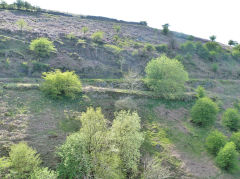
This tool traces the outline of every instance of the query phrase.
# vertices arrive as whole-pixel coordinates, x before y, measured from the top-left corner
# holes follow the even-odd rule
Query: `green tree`
[[[24,178],[29,176],[34,170],[38,168],[41,162],[41,161],[37,152],[30,147],[25,143],[22,142],[17,144],[12,145],[10,149],[9,156],[10,161],[12,170],[16,173],[19,178]]]
[[[81,118],[80,118],[82,126],[79,132],[71,135],[67,138],[66,142],[58,150],[58,154],[61,159],[58,169],[60,176],[64,178],[81,178],[85,177],[96,178],[107,178],[111,179],[120,178],[121,173],[118,169],[119,159],[116,151],[111,143],[111,137],[107,130],[107,121],[104,117],[102,113],[100,107],[95,110],[92,108],[88,108],[86,112],[82,113]]]
[[[184,65],[183,67],[182,63],[175,59],[170,59],[166,56],[162,56],[162,57],[156,59],[152,59],[147,65],[145,69],[146,75],[146,79],[145,81],[149,88],[155,91],[155,92],[168,98],[174,98],[175,96],[183,93],[184,87],[185,82],[188,80],[188,74],[184,69]]]
[[[117,34],[119,34],[119,33],[121,30],[121,26],[119,25],[114,25],[114,29]]]
[[[89,30],[88,27],[82,27],[81,31],[83,32],[84,36],[86,36],[86,34],[88,31]]]
[[[78,76],[72,71],[61,72],[60,70],[56,70],[52,72],[44,72],[42,76],[42,77],[44,80],[41,85],[40,88],[46,95],[48,95],[53,98],[57,98],[68,97],[74,99],[81,91],[82,93],[82,87],[81,82]]]
[[[24,27],[28,26],[27,25],[27,22],[24,21],[24,19],[19,19],[16,23],[19,27],[22,33]]]
[[[240,131],[238,132],[233,133],[230,139],[231,141],[235,143],[236,147],[236,148],[240,153]]]
[[[211,132],[206,139],[206,146],[209,152],[215,155],[219,152],[221,148],[223,148],[227,141],[227,137],[223,134],[217,130],[216,130],[212,132]]]
[[[240,115],[237,109],[232,108],[228,108],[224,113],[222,118],[222,122],[224,126],[228,127],[230,130],[237,131],[239,129],[240,125]]]
[[[40,57],[45,57],[49,56],[51,52],[55,52],[56,50],[54,46],[53,42],[50,41],[46,38],[41,37],[41,38],[36,39],[31,42],[30,46],[30,50],[34,51],[36,55],[38,55]]]
[[[162,31],[164,35],[167,35],[169,32],[169,24],[168,23],[163,25],[162,24],[163,30]]]
[[[236,41],[230,40],[228,41],[228,45],[233,46],[237,45],[238,43]]]
[[[41,168],[37,169],[31,174],[30,179],[57,179],[58,176],[56,172],[52,170],[50,170],[47,168]]]
[[[219,167],[226,170],[231,170],[235,168],[237,164],[236,165],[237,161],[237,157],[238,155],[237,153],[235,144],[232,142],[228,142],[219,152],[216,158],[216,162]]]
[[[218,107],[216,103],[215,103],[209,98],[205,97],[197,100],[195,104],[192,108],[191,113],[192,121],[197,124],[203,126],[205,126],[214,122],[216,119],[218,111]]]
[[[122,162],[121,161],[121,166],[120,166],[123,173],[125,174],[126,178],[128,178],[136,174],[140,157],[140,147],[143,141],[144,140],[143,135],[140,131],[141,128],[140,123],[140,118],[136,112],[131,113],[126,111],[121,111],[118,113],[116,113],[115,119],[114,119],[112,127],[112,132],[113,138],[119,151],[119,155]]]
[[[156,45],[155,48],[158,52],[163,53],[167,53],[168,49],[168,46],[165,44],[158,44],[160,45]]]
[[[96,32],[91,35],[92,40],[96,43],[101,44],[103,43],[104,32],[100,31]]]
[[[216,36],[214,35],[213,35],[209,37],[212,42],[216,40]]]
[[[202,98],[206,96],[206,94],[205,90],[202,86],[198,86],[196,90],[194,91],[198,94],[196,94],[197,98]]]

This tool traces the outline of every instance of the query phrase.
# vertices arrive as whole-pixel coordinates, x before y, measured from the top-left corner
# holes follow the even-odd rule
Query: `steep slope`
[[[205,87],[209,96],[218,102],[222,100],[221,114],[226,107],[232,107],[232,103],[240,96],[239,88],[240,66],[239,59],[234,59],[231,55],[229,47],[220,44],[223,51],[215,56],[207,59],[198,54],[196,49],[191,50],[182,48],[182,44],[187,42],[205,44],[206,40],[175,32],[165,35],[158,29],[154,29],[139,23],[132,23],[99,17],[70,15],[62,13],[29,12],[14,10],[0,10],[0,121],[0,141],[1,157],[7,153],[9,145],[24,140],[31,146],[37,149],[43,159],[44,165],[54,169],[58,161],[55,153],[56,147],[63,143],[67,135],[78,130],[81,125],[77,122],[69,119],[65,116],[67,111],[71,110],[80,112],[85,111],[88,106],[101,107],[106,118],[113,120],[114,112],[123,109],[137,110],[141,118],[143,127],[149,138],[144,145],[143,151],[156,154],[165,166],[171,170],[173,178],[239,178],[239,173],[231,175],[223,172],[215,166],[213,158],[207,152],[204,145],[205,139],[211,129],[199,129],[190,122],[190,110],[195,101],[192,93],[197,86],[201,85]],[[138,72],[141,77],[145,76],[144,69],[148,61],[165,53],[171,58],[176,57],[182,62],[189,73],[190,80],[187,84],[187,98],[171,101],[155,97],[141,81],[137,91],[129,91],[129,84],[122,78],[130,71]],[[59,101],[50,99],[43,95],[38,89],[41,73],[56,68],[67,70],[74,70],[82,78],[84,89],[84,96],[74,101],[63,100]],[[52,54],[49,58],[39,58],[29,50],[30,41],[39,37],[47,37],[54,42],[57,52]],[[93,33],[98,31],[105,32],[101,43],[96,43],[91,37]],[[221,118],[220,115],[214,127],[217,128],[230,137],[230,133],[221,126]],[[24,19],[29,25],[21,32],[16,23],[20,19]],[[148,160],[148,156],[144,153],[141,159],[141,164]],[[157,45],[166,44],[166,49],[157,49]],[[85,35],[82,31],[83,26],[89,29]],[[116,32],[114,26],[120,26],[120,32]]]

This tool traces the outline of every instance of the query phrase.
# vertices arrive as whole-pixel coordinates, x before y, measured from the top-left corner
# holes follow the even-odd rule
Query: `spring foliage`
[[[212,132],[211,132],[206,139],[206,146],[209,152],[215,155],[217,155],[217,154],[221,148],[223,148],[227,141],[227,137],[223,134],[217,130],[216,130]]]
[[[205,97],[197,100],[195,104],[192,108],[191,113],[192,121],[197,124],[200,125],[205,126],[214,122],[216,119],[218,111],[218,107],[216,103],[215,103],[209,98]]]
[[[157,93],[166,97],[173,98],[177,95],[182,94],[184,89],[184,85],[185,83],[188,79],[188,73],[184,70],[184,66],[178,60],[174,59],[170,59],[166,56],[162,56],[162,57],[156,59],[152,59],[147,65],[145,69],[146,73],[146,82],[149,88],[153,90]]]
[[[236,147],[234,143],[232,142],[228,142],[219,152],[216,158],[216,162],[219,167],[226,170],[231,170],[235,168],[236,167],[237,159],[237,155],[238,155],[236,151]]]
[[[238,132],[233,133],[230,139],[231,141],[235,143],[236,147],[236,148],[240,153],[240,131]]]
[[[224,112],[222,120],[223,125],[224,125],[230,129],[231,130],[235,131],[239,129],[240,119],[240,115],[237,109],[231,108],[229,108]]]
[[[42,57],[47,57],[49,56],[51,52],[55,52],[56,50],[52,41],[50,41],[46,38],[41,37],[41,38],[36,39],[31,42],[30,46],[30,50],[32,50],[37,56]]]
[[[72,71],[61,72],[60,70],[54,70],[56,71],[48,72],[44,72],[42,76],[42,77],[44,80],[45,81],[41,84],[40,89],[47,95],[48,95],[53,98],[59,98],[66,97],[74,99],[81,91],[82,93],[82,87],[81,82],[78,76]]]
[[[95,178],[105,178],[114,179],[123,178],[124,175],[130,177],[134,175],[140,158],[140,152],[139,150],[142,143],[143,137],[140,131],[140,122],[137,114],[123,111],[117,114],[111,130],[108,127],[108,122],[103,115],[100,108],[94,109],[89,107],[86,112],[82,113],[80,118],[82,125],[80,131],[69,136],[66,141],[58,150],[58,154],[61,160],[58,169],[61,178],[82,178],[86,177]]]

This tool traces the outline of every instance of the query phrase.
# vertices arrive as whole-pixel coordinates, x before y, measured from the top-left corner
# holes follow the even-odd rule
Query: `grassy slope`
[[[143,146],[167,163],[175,173],[177,178],[189,175],[194,175],[200,178],[236,178],[240,175],[239,171],[231,175],[223,173],[215,167],[212,157],[207,154],[204,145],[204,140],[211,128],[200,129],[192,125],[189,121],[189,110],[194,102],[170,101],[159,99],[146,98],[146,96],[137,94],[133,96],[126,89],[116,90],[109,89],[118,80],[104,79],[96,80],[87,79],[83,82],[87,85],[101,86],[104,82],[107,89],[104,93],[95,91],[103,89],[99,88],[87,90],[86,97],[73,101],[53,101],[42,95],[39,90],[26,87],[21,90],[16,86],[16,82],[29,83],[38,83],[40,79],[28,78],[7,78],[11,76],[30,76],[21,71],[20,63],[35,59],[34,55],[29,52],[28,47],[30,40],[39,35],[47,36],[53,40],[58,49],[58,53],[51,58],[41,61],[55,68],[61,68],[73,70],[86,69],[96,66],[102,66],[105,71],[92,70],[88,71],[79,71],[80,76],[98,78],[115,77],[113,72],[119,72],[119,62],[114,58],[119,56],[107,46],[98,46],[90,41],[86,43],[87,48],[77,45],[77,41],[70,41],[63,36],[72,32],[80,39],[84,36],[79,29],[84,26],[88,26],[90,30],[87,35],[88,39],[94,31],[101,30],[105,32],[105,43],[113,44],[112,40],[115,33],[113,27],[115,23],[85,19],[80,19],[76,17],[66,17],[44,14],[33,15],[15,11],[0,11],[0,16],[3,20],[2,28],[0,32],[1,45],[0,52],[0,75],[4,77],[0,81],[8,83],[8,88],[3,90],[0,109],[0,117],[2,121],[0,125],[1,132],[1,155],[5,154],[4,150],[10,143],[25,140],[40,152],[46,166],[55,167],[57,159],[54,153],[56,146],[62,143],[67,135],[72,132],[78,130],[79,126],[78,121],[64,119],[64,110],[84,111],[89,106],[102,107],[105,115],[109,120],[113,119],[115,109],[114,105],[116,101],[127,96],[132,96],[137,106],[137,110],[141,116],[144,130],[154,134],[149,138],[150,144]],[[202,85],[207,89],[210,96],[219,98],[223,103],[222,108],[230,107],[237,96],[240,96],[239,88],[240,84],[237,78],[240,67],[239,62],[231,59],[212,62],[205,60],[193,55],[191,59],[182,61],[189,73],[191,79],[188,83],[188,91],[192,92],[197,85]],[[145,43],[158,44],[169,44],[173,38],[178,46],[186,40],[186,35],[184,38],[174,33],[167,37],[154,29],[137,25],[122,24],[122,55],[128,59],[128,66],[142,69],[150,58],[142,59],[132,54],[140,49],[133,47],[137,44],[143,50]],[[14,22],[20,18],[26,19],[30,27],[21,34]],[[214,127],[222,131],[227,135],[231,134],[220,126],[220,117]],[[213,72],[211,67],[214,62],[220,66],[217,72]],[[159,56],[160,52],[146,53],[151,57]],[[159,129],[160,135],[150,126],[154,125]],[[39,77],[40,72],[34,72],[30,75]],[[5,61],[9,57],[10,65]],[[163,151],[159,149],[159,145],[163,147]],[[176,49],[173,53],[179,53]]]

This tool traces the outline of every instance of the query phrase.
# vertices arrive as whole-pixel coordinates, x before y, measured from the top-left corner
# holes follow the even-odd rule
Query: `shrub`
[[[162,44],[155,46],[155,48],[158,52],[163,53],[167,53],[168,47],[166,44]]]
[[[21,31],[22,31],[25,26],[27,26],[27,21],[26,23],[23,19],[19,19],[16,23],[19,27]]]
[[[228,41],[228,45],[233,46],[237,45],[238,43],[236,41],[230,40]]]
[[[213,35],[209,37],[211,41],[215,41],[216,40],[216,36],[214,35]]]
[[[238,45],[237,45],[233,48],[232,52],[232,56],[235,58],[240,58],[240,44]]]
[[[12,170],[17,173],[18,177],[22,178],[26,177],[32,172],[36,169],[37,169],[41,162],[41,161],[37,152],[30,147],[25,143],[22,142],[17,144],[12,145],[10,149],[9,156],[10,161]]]
[[[178,60],[174,59],[170,59],[166,56],[162,56],[162,57],[156,59],[152,59],[147,65],[145,69],[146,73],[146,79],[145,81],[149,88],[153,90],[157,93],[166,97],[174,98],[175,96],[183,93],[184,87],[185,82],[188,80],[188,74],[184,69],[183,65]]]
[[[184,61],[184,57],[181,55],[179,54],[174,57],[174,58],[180,61],[181,62],[182,62]]]
[[[197,100],[195,104],[192,108],[191,113],[192,121],[197,124],[200,125],[204,126],[213,123],[216,119],[218,111],[218,107],[216,103],[215,103],[209,98],[205,97]]]
[[[96,32],[91,35],[92,40],[96,43],[100,43],[99,44],[103,43],[104,32],[100,31]]]
[[[228,142],[219,152],[216,158],[216,162],[219,167],[226,170],[230,170],[235,168],[236,166],[237,160],[237,156],[236,147],[234,143],[232,142]]]
[[[240,115],[237,109],[231,108],[229,108],[224,112],[222,120],[223,125],[227,127],[231,130],[235,131],[239,129]]]
[[[69,97],[73,99],[77,97],[75,96],[82,91],[82,87],[81,82],[79,78],[73,71],[71,73],[70,71],[62,72],[60,70],[56,70],[52,72],[44,72],[42,77],[44,80],[45,81],[41,84],[40,88],[45,94],[50,96],[54,98]]]
[[[235,143],[236,147],[236,148],[240,153],[240,131],[238,132],[233,133],[230,139],[231,141]]]
[[[80,178],[84,176],[85,174],[89,172],[90,168],[90,157],[86,149],[86,144],[81,134],[77,133],[71,134],[73,135],[68,136],[64,144],[59,148],[58,149],[57,153],[61,160],[61,161],[58,165],[57,171],[59,172],[60,177],[65,178],[75,178],[79,177]]]
[[[88,32],[88,27],[82,27],[81,31],[82,31],[84,35]]]
[[[34,51],[36,55],[38,55],[40,57],[45,57],[49,56],[51,52],[55,52],[56,50],[53,44],[54,43],[50,41],[46,38],[39,38],[34,40],[33,40],[30,45],[30,50]]]
[[[217,42],[211,41],[204,44],[204,45],[208,50],[209,51],[221,52],[222,48]]]
[[[137,105],[131,97],[125,97],[125,98],[117,100],[114,105],[116,110],[131,110],[133,111],[137,109]]]
[[[205,91],[205,90],[202,86],[198,86],[196,90],[195,90],[197,94],[196,93],[197,98],[202,98],[206,96]]]
[[[32,62],[31,60],[32,66],[32,70],[35,71],[40,72],[44,71],[48,71],[50,68],[49,64],[42,63],[34,60]]]
[[[76,38],[75,34],[71,32],[72,33],[67,34],[66,37],[67,39],[72,40],[76,40]]]
[[[147,26],[147,22],[145,21],[140,21],[140,23],[139,21],[140,25]]]
[[[155,47],[151,44],[146,44],[144,48],[149,52],[151,52],[155,50]]]
[[[206,139],[206,146],[209,152],[215,155],[219,152],[221,148],[223,148],[227,141],[227,137],[223,134],[217,130],[216,130],[212,132],[211,132]]]
[[[56,172],[52,170],[50,170],[47,168],[41,168],[37,169],[31,174],[30,179],[57,179],[58,176]]]
[[[197,42],[196,45],[195,49],[196,47],[196,52],[199,56],[200,57],[204,59],[208,59],[209,57],[209,52],[207,48],[203,45],[202,44],[201,42]]]
[[[187,53],[194,54],[195,50],[195,46],[194,42],[190,41],[188,41],[186,42],[182,44],[181,43],[180,49],[185,53]]]
[[[213,63],[211,67],[213,72],[217,72],[218,70],[218,64],[217,63]]]
[[[166,24],[162,25],[163,29],[162,31],[164,35],[167,35],[169,32],[169,24]]]
[[[117,34],[120,32],[121,28],[121,26],[119,25],[114,25],[114,27],[113,27]]]

